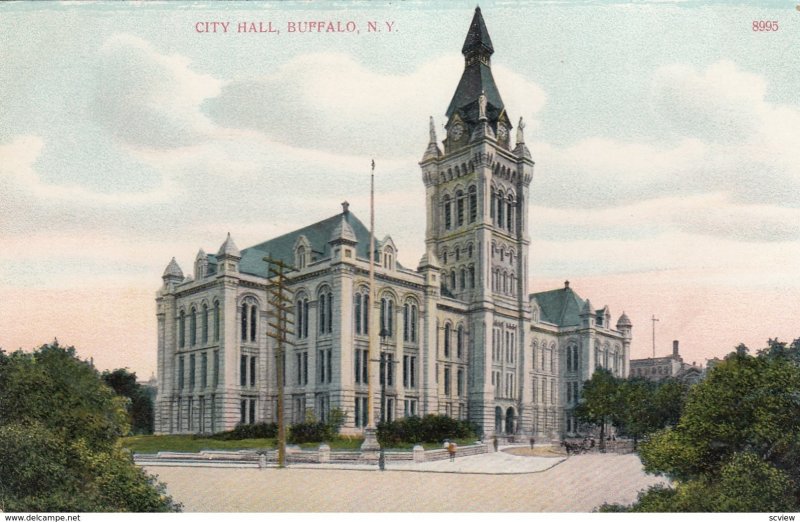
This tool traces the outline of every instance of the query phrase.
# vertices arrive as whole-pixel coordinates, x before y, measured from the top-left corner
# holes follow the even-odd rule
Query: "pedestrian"
[[[497,452],[498,450],[499,442],[496,436],[494,436],[493,439],[493,443],[494,451]]]
[[[530,442],[530,449],[533,450],[534,448],[535,442],[535,438],[532,436],[531,435]]]
[[[455,443],[451,441],[450,443],[449,441],[448,447],[447,447],[451,462],[454,462],[456,454],[456,447]]]

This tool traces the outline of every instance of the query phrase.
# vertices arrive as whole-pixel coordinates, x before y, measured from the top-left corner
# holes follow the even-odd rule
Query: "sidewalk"
[[[409,471],[416,472],[506,475],[542,472],[555,466],[564,461],[567,457],[558,457],[516,456],[501,450],[517,446],[501,446],[500,451],[456,458],[453,463],[449,459],[417,463],[412,461],[398,462],[386,462],[385,471]],[[177,458],[162,462],[147,461],[140,464],[149,467],[215,467],[238,468],[259,468],[258,462],[239,463],[202,461]],[[374,464],[356,463],[289,463],[286,468],[295,469],[380,471],[376,460]],[[266,468],[278,468],[274,463],[269,463]]]

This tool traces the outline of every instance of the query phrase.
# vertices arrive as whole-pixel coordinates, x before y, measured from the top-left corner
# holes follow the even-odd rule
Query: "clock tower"
[[[530,240],[528,230],[528,198],[534,163],[524,141],[522,117],[518,123],[514,148],[510,140],[512,124],[491,71],[492,42],[480,11],[477,7],[462,49],[465,60],[464,70],[446,112],[445,136],[439,148],[432,117],[429,144],[420,164],[425,185],[427,214],[426,243],[428,251],[436,255],[441,265],[442,295],[464,304],[469,318],[468,332],[471,368],[469,378],[469,417],[486,429],[493,425],[498,409],[514,408],[517,421],[527,425],[523,402],[523,386],[530,361],[526,361],[524,349],[530,317],[528,298],[527,271]]]

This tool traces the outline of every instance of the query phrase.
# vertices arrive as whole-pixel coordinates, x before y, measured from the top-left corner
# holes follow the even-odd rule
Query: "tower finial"
[[[524,132],[525,124],[523,120],[522,116],[520,116],[517,128],[516,141],[517,144],[524,144]]]
[[[433,116],[430,116],[429,123],[429,130],[430,138],[429,145],[430,143],[434,144],[437,143],[437,139],[434,120]]]

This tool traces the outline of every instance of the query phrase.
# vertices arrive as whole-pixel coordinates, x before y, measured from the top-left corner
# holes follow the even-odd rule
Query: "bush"
[[[209,437],[216,440],[239,440],[255,438],[275,438],[277,435],[278,428],[276,423],[257,423],[255,424],[239,424],[232,430],[216,433]],[[195,438],[208,438],[204,435],[196,435]]]
[[[292,444],[329,441],[337,437],[336,430],[333,425],[321,422],[304,422],[290,426],[287,437],[287,441]]]
[[[444,415],[427,415],[423,417],[410,417],[382,423],[377,426],[377,436],[381,445],[395,446],[404,443],[417,443],[421,442],[436,443],[449,439],[462,439],[476,436],[476,427],[468,421],[456,420]]]

